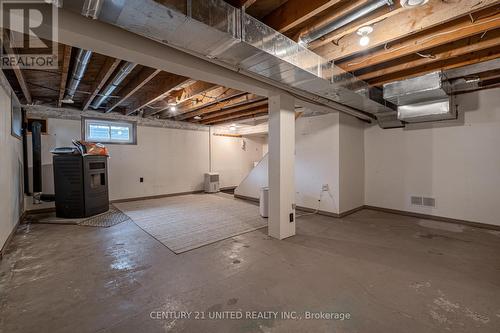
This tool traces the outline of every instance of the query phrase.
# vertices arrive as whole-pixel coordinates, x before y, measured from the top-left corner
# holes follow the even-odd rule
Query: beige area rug
[[[267,226],[267,219],[260,217],[258,206],[219,192],[218,194],[195,194],[162,198],[121,203],[114,203],[117,207],[126,214],[141,228],[177,254],[181,253],[231,237],[262,228]]]

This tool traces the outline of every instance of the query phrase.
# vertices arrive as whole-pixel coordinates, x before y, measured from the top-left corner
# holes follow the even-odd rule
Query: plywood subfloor
[[[237,199],[225,194],[194,194],[138,201],[114,204],[126,214],[141,228],[177,254],[181,253],[209,244],[267,226],[267,219],[260,217],[258,207],[251,203]]]

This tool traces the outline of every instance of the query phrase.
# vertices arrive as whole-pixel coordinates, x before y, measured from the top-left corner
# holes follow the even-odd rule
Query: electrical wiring
[[[431,54],[424,54],[417,52],[416,53],[417,55],[423,58],[429,58],[434,59],[437,57]]]
[[[384,46],[384,48],[389,54],[409,47],[412,46],[422,44],[437,37],[457,32],[462,30],[468,28],[468,26],[464,27],[462,27],[442,32],[428,36],[418,41],[418,43],[405,45],[397,48],[393,49],[387,47],[387,42]],[[358,62],[352,62],[347,64],[347,66],[351,66],[360,64],[369,60],[373,58],[378,55],[373,55],[369,57]],[[500,20],[500,18],[497,17],[492,19],[486,20],[482,22],[483,24],[493,22]],[[478,21],[478,19],[476,19],[476,24]]]
[[[317,209],[312,212],[308,213],[307,213],[296,215],[296,218],[307,216],[314,215],[318,213],[319,213],[320,209],[321,202],[322,196],[325,191],[325,190],[322,189],[320,192],[319,198],[318,201],[318,205]]]

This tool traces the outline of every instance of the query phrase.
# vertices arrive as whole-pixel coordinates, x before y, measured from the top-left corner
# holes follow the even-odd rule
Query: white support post
[[[269,96],[269,170],[268,174],[269,178],[269,209],[268,232],[269,236],[279,239],[283,239],[295,235],[295,185],[294,181],[295,145],[295,121],[294,98],[289,95],[283,94]]]

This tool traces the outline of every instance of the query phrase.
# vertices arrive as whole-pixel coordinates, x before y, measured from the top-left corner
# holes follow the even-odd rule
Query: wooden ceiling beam
[[[458,47],[452,49],[448,49],[438,52],[430,50],[424,52],[430,56],[426,57],[421,57],[415,60],[404,62],[395,62],[391,65],[378,70],[370,71],[364,74],[358,75],[355,74],[357,78],[364,81],[406,70],[427,64],[458,57],[470,53],[480,51],[500,45],[500,30],[493,32],[495,36],[481,39],[479,35]]]
[[[217,118],[214,118],[205,122],[202,122],[202,124],[207,125],[214,125],[224,123],[226,122],[239,120],[251,118],[262,115],[268,113],[268,110],[267,105],[266,107],[262,107],[251,110],[244,112],[238,112],[227,115],[221,116]]]
[[[116,69],[121,61],[120,59],[108,57],[104,63],[101,67],[98,75],[91,89],[90,94],[83,103],[82,110],[87,110],[90,106],[92,102]]]
[[[331,7],[341,2],[343,0],[288,0],[288,1],[264,17],[263,22],[267,25],[280,32],[283,33],[303,23]]]
[[[468,54],[457,59],[449,59],[439,62],[433,63],[415,68],[406,71],[375,78],[375,79],[366,81],[373,86],[380,86],[386,83],[392,82],[405,79],[422,75],[437,70],[446,70],[478,63],[499,58],[500,56],[500,50],[496,47],[473,54]]]
[[[462,0],[458,2],[432,1],[421,7],[403,11],[397,15],[389,17],[375,26],[374,30],[370,35],[370,45],[368,49],[359,44],[359,37],[355,34],[347,35],[343,38],[337,41],[337,46],[331,43],[316,49],[315,52],[321,56],[330,60],[336,60],[348,57],[368,50],[409,36],[465,16],[470,14],[498,4],[498,0],[483,0],[479,2],[476,0]]]
[[[245,111],[257,108],[261,108],[266,105],[266,108],[268,104],[267,100],[263,100],[255,102],[254,102],[234,107],[220,111],[213,112],[209,114],[204,113],[203,119],[198,122],[202,123],[218,117],[234,113],[236,112]]]
[[[161,72],[161,70],[149,68],[150,67],[144,67],[127,85],[120,89],[119,93],[121,97],[120,97],[115,101],[107,108],[106,113],[111,112],[118,106],[137,92],[141,88]]]
[[[252,94],[246,94],[233,97],[223,101],[216,103],[210,105],[206,107],[198,108],[190,112],[187,112],[173,118],[179,121],[214,112],[221,111],[226,109],[251,103],[263,100],[265,98]]]
[[[71,57],[72,47],[68,45],[64,45],[62,68],[61,69],[61,77],[59,89],[59,95],[57,105],[59,107],[63,106],[62,105],[62,101],[65,95],[68,76],[70,61],[71,61]]]
[[[385,6],[379,9],[374,12],[363,17],[347,25],[336,30],[309,44],[309,49],[315,50],[322,46],[332,43],[335,45],[339,40],[348,35],[355,34],[358,30],[361,27],[369,25],[375,25],[385,20],[390,17],[397,15],[401,13],[406,9],[401,6],[399,2],[395,2],[393,6]],[[303,34],[302,30],[299,34]],[[334,12],[331,14],[334,15]]]
[[[152,80],[148,84],[148,88],[151,87],[151,89],[147,89],[127,107],[125,114],[128,115],[132,114],[136,112],[150,104],[154,103],[154,102],[164,98],[172,92],[178,89],[183,85],[184,85],[191,80],[185,77],[174,74],[169,74],[165,79],[164,75],[159,75]]]
[[[164,110],[161,114],[161,118],[168,118],[181,117],[186,114],[204,107],[207,107],[232,98],[246,94],[238,90],[228,88],[221,86],[217,87],[203,94],[197,95],[191,99],[181,103],[182,104],[177,105],[177,109],[174,113],[168,110]]]
[[[27,104],[32,104],[33,100],[29,89],[23,73],[21,69],[18,65],[11,67],[17,79]],[[14,55],[16,54],[10,46],[10,38],[6,29],[3,29],[3,46],[6,54]]]
[[[468,17],[460,19],[449,26],[444,26],[433,30],[431,35],[422,34],[398,43],[391,45],[387,49],[383,48],[366,55],[350,59],[344,62],[338,62],[335,64],[347,72],[352,72],[405,56],[450,43],[488,31],[500,28],[500,13],[490,17],[484,18],[471,23]]]
[[[181,105],[183,103],[192,99],[200,94],[204,94],[220,86],[202,81],[197,81],[193,83],[173,92],[163,100],[158,102],[154,104],[154,108],[149,110],[145,110],[144,116],[151,116],[164,111],[169,108],[171,102]]]

